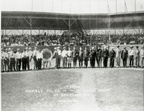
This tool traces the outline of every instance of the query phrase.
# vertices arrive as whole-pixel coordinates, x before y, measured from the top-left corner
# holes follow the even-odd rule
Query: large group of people
[[[41,51],[35,47],[33,51],[32,52],[32,48],[30,46],[29,48],[27,47],[22,51],[24,52],[20,52],[20,50],[18,47],[16,52],[13,51],[13,48],[7,48],[4,50],[5,49],[1,49],[1,70],[2,72],[11,71],[17,71],[24,70],[22,71],[28,70],[41,69],[42,67],[42,63],[43,55]]]
[[[2,47],[5,46],[30,46],[37,45],[35,46],[42,45],[46,46],[63,45],[70,44],[75,45],[79,45],[88,44],[97,45],[94,43],[101,43],[108,44],[106,43],[117,44],[143,44],[144,42],[144,34],[111,34],[110,36],[107,34],[86,34],[82,36],[83,35],[74,34],[68,35],[70,34],[53,35],[48,35],[44,34],[40,35],[31,35],[25,34],[27,35],[1,35]]]
[[[130,67],[136,67],[136,68],[140,67],[144,67],[144,46],[140,47],[138,46],[137,45],[135,50],[133,46],[131,46],[129,50],[125,49],[127,48],[125,47],[121,50],[119,46],[118,45],[116,49],[112,48],[114,47],[110,47],[104,46],[105,47],[98,46],[98,48],[93,47],[89,50],[86,46],[84,50],[80,47],[78,51],[74,46],[72,50],[71,49],[69,46],[68,50],[66,50],[65,46],[61,52],[60,47],[55,48],[54,54],[53,58],[54,56],[56,60],[56,68],[60,68],[60,66],[61,64],[63,68],[68,67],[68,68],[72,67],[72,63],[73,64],[73,68],[79,67],[80,68],[84,67],[87,68],[89,63],[91,68],[95,68],[97,62],[97,67],[101,68],[104,67],[104,68],[111,67],[109,68],[118,67],[116,68],[125,67],[123,68]],[[77,62],[79,63],[77,67]],[[121,66],[121,62],[122,60],[122,64]],[[62,62],[63,64],[59,63]],[[129,60],[129,65],[128,63]]]
[[[52,57],[52,59],[55,59],[55,66],[57,69],[62,68],[77,68],[75,67],[84,68],[90,67],[93,68],[97,67],[100,68],[105,68],[109,67],[111,68],[118,67],[116,68],[125,67],[123,68],[130,67],[135,67],[137,68],[144,67],[144,46],[140,47],[139,46],[133,47],[132,45],[128,51],[126,47],[125,46],[122,50],[118,45],[117,48],[116,48],[105,46],[91,47],[90,49],[86,47],[84,49],[81,47],[77,50],[78,49],[74,46],[75,47],[68,47],[68,49],[65,47],[64,46],[62,50],[60,50],[60,47],[55,47],[54,50]],[[35,70],[39,70],[43,68],[45,68],[44,65],[43,54],[41,50],[36,47],[32,50],[32,48],[30,47],[26,47],[21,53],[19,47],[15,53],[12,48],[7,48],[4,50],[3,48],[1,51],[1,70],[2,72],[9,71],[16,71]]]

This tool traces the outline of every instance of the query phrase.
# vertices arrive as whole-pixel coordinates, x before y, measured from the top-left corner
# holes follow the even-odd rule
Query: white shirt
[[[43,58],[43,54],[41,52],[37,52],[36,58],[38,59],[42,59]]]
[[[28,51],[25,51],[24,54],[27,58],[28,56]]]
[[[132,49],[130,49],[129,52],[129,56],[133,56],[132,55],[134,56],[135,55],[135,51]]]
[[[139,57],[140,55],[140,50],[138,49],[136,49],[135,54],[136,57]]]
[[[33,56],[36,56],[38,52],[39,51],[35,50],[33,52]]]
[[[33,54],[33,52],[32,51],[28,51],[28,55],[30,59],[31,58]]]
[[[22,54],[19,52],[17,52],[15,56],[16,59],[21,59],[22,58]]]
[[[58,49],[57,51],[59,56],[60,54],[61,56],[61,50]]]
[[[120,57],[121,53],[121,51],[118,47],[116,50],[116,58],[119,57]]]
[[[3,52],[1,52],[1,59],[4,59],[5,57],[5,53]]]
[[[5,52],[5,58],[9,58],[8,52]]]
[[[68,51],[64,50],[62,52],[62,57],[67,57],[67,52]]]
[[[68,56],[72,56],[72,51],[70,50],[68,50],[67,53]]]
[[[11,51],[10,54],[10,58],[15,58],[15,53]]]
[[[28,53],[29,52],[25,51],[22,53],[22,57],[28,57]]]
[[[140,52],[140,57],[144,57],[144,49],[141,49]]]

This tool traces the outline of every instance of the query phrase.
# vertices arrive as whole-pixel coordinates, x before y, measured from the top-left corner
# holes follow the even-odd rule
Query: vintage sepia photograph
[[[1,0],[1,110],[4,111],[144,111],[144,0]]]

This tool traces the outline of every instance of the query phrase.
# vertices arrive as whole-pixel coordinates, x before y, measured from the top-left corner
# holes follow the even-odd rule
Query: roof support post
[[[32,18],[30,18],[30,35],[32,38]]]
[[[69,31],[69,44],[70,42],[70,37],[71,25],[70,16],[69,19],[69,23],[68,21]]]
[[[109,16],[109,21],[108,25],[109,31],[109,42],[111,38],[110,35],[110,29],[111,25],[110,18]]]

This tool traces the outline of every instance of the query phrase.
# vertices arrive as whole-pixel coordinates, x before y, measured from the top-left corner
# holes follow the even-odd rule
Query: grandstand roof
[[[113,29],[113,28],[117,29],[134,28],[144,28],[144,12],[128,13],[109,14],[75,14],[57,13],[38,12],[33,12],[15,11],[2,11],[1,14],[2,22],[1,28],[4,29],[30,29],[57,30],[69,30],[69,28],[72,30],[78,30],[80,26],[83,30],[98,29],[105,29],[109,28]]]

